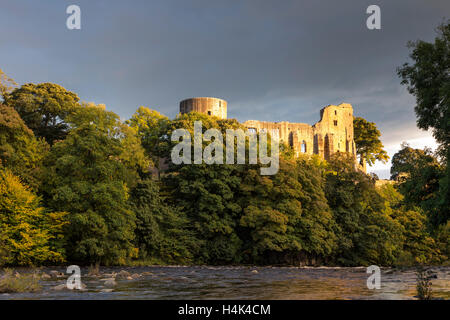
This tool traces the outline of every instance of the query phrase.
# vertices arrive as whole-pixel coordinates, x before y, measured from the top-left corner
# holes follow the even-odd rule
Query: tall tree
[[[440,146],[441,155],[445,158],[449,159],[450,145],[450,20],[440,25],[437,29],[437,36],[432,43],[419,40],[408,43],[408,47],[412,50],[410,57],[414,62],[402,64],[404,65],[396,70],[402,81],[401,83],[407,85],[408,91],[416,97],[416,102],[415,111],[417,118],[417,123],[418,127],[425,130],[432,129],[433,135]]]
[[[402,84],[407,85],[408,91],[416,97],[416,102],[415,111],[417,118],[417,124],[419,128],[427,130],[432,129],[433,135],[439,144],[438,153],[443,161],[445,173],[440,179],[439,184],[439,191],[435,205],[436,212],[431,217],[433,225],[446,223],[449,217],[450,197],[450,168],[449,164],[450,154],[450,20],[438,26],[437,35],[432,43],[421,41],[409,42],[408,45],[412,51],[409,57],[414,61],[410,64],[406,63],[401,67],[397,69],[397,73],[402,80]]]
[[[385,199],[385,215],[391,217],[394,221],[399,223],[399,229],[402,234],[402,250],[398,255],[396,264],[405,265],[413,265],[419,263],[424,263],[428,264],[435,263],[439,263],[442,257],[445,261],[446,256],[442,256],[435,241],[431,236],[426,227],[426,216],[420,208],[409,205],[405,205],[404,196],[396,190],[393,184],[386,184],[377,188],[378,193]]]
[[[335,261],[340,264],[349,265],[361,265],[376,264],[389,265],[394,263],[402,244],[398,223],[384,213],[384,200],[376,191],[373,180],[368,176],[356,170],[353,165],[354,157],[344,153],[335,153],[329,161],[330,170],[326,176],[326,196],[333,213],[334,220],[336,224],[337,249],[334,253]]]
[[[408,144],[402,144],[402,149],[397,152],[392,158],[391,179],[397,180],[399,184],[399,190],[405,197],[405,202],[411,206],[418,206],[428,213],[432,225],[436,226],[447,221],[449,217],[448,208],[441,205],[442,196],[441,191],[442,179],[445,174],[445,169],[439,164],[438,160],[434,157],[429,149],[420,150],[411,148]]]
[[[360,163],[364,166],[366,161],[370,166],[374,164],[377,159],[385,164],[389,158],[380,139],[381,133],[377,128],[375,123],[367,121],[363,118],[359,117],[355,117],[353,122],[354,126],[354,137],[356,148],[356,152],[360,158]]]
[[[126,152],[130,158],[134,155],[127,151],[126,134],[123,130],[118,116],[112,112],[106,111],[103,106],[86,105],[81,107],[67,119],[72,129],[65,140],[55,143],[45,161],[46,167],[46,172],[43,189],[48,205],[57,210],[63,210],[69,212],[68,217],[70,223],[66,230],[68,258],[75,261],[92,262],[100,262],[104,264],[124,264],[127,259],[136,255],[136,250],[133,244],[135,216],[128,206],[128,183],[130,176],[128,163],[137,163],[131,158],[124,162],[122,155]]]
[[[19,114],[26,124],[34,133],[36,137],[42,137],[51,145],[57,140],[64,139],[67,133],[68,126],[65,120],[78,104],[79,98],[76,94],[67,90],[61,86],[51,83],[34,84],[30,83],[15,89],[11,92],[4,95],[4,103],[14,108]]]

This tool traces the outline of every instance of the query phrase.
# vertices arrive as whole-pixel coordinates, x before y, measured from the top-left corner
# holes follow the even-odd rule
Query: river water
[[[66,282],[67,275],[56,278],[41,280],[42,291],[37,293],[22,293],[0,294],[0,299],[415,299],[416,289],[416,277],[414,269],[396,269],[382,268],[381,277],[381,289],[368,290],[366,283],[368,276],[364,267],[355,268],[303,267],[211,267],[204,266],[192,267],[175,266],[170,267],[156,267],[113,268],[101,267],[99,276],[89,276],[86,268],[81,268],[81,281],[87,288],[83,291],[73,291],[65,289],[56,289]],[[433,269],[437,277],[431,281],[433,293],[436,298],[450,299],[450,267],[437,267]],[[118,279],[106,285],[108,279],[114,278],[120,270],[125,270],[135,277],[122,280]],[[66,269],[53,268],[40,270],[49,274],[52,269],[64,273]],[[19,270],[20,273],[28,270]]]

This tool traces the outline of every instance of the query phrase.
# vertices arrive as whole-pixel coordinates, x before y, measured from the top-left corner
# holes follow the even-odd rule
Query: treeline
[[[243,128],[235,119],[224,120],[196,113],[179,115],[173,120],[141,106],[130,119],[124,122],[102,105],[80,103],[78,96],[56,84],[43,83],[10,88],[3,84],[3,102],[0,106],[0,265],[36,265],[75,262],[81,264],[101,263],[107,265],[142,263],[189,264],[268,264],[387,265],[423,263],[441,263],[447,259],[449,230],[448,217],[424,204],[422,198],[440,190],[429,190],[429,179],[417,196],[408,185],[418,188],[418,182],[410,169],[396,164],[395,160],[405,153],[405,148],[394,157],[394,168],[406,178],[396,187],[389,184],[377,189],[374,178],[356,170],[353,156],[342,153],[336,154],[327,162],[315,156],[294,158],[292,150],[286,145],[282,146],[279,172],[272,176],[260,176],[260,165],[172,165],[166,166],[161,159],[169,159],[174,143],[169,139],[174,129],[183,128],[193,131],[194,120],[202,120],[203,130],[218,128],[226,137],[226,128]],[[446,170],[431,154],[425,154],[435,160],[428,163],[441,174]],[[419,175],[423,166],[412,159]],[[430,172],[430,178],[441,179]],[[408,159],[398,161],[404,166]]]

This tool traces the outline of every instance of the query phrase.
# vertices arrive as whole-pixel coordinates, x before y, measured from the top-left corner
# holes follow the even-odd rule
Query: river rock
[[[258,274],[256,273],[260,273],[256,270],[252,270],[251,273]]]
[[[50,276],[55,277],[56,277],[56,276],[59,272],[55,270],[52,270],[49,272]]]
[[[140,275],[136,273],[135,273],[131,275],[132,279],[136,279],[140,277]]]
[[[102,281],[106,281],[111,280],[115,280],[115,278],[113,277],[109,277],[111,278],[103,278],[99,280]]]
[[[117,277],[117,273],[113,272],[114,273],[104,273],[103,276],[112,278],[116,278]]]
[[[83,283],[81,283],[81,288],[80,289],[76,289],[75,287],[75,291],[76,290],[84,291],[87,290],[87,286]]]
[[[67,289],[67,285],[65,284],[62,284],[52,287],[52,290],[59,291],[61,291]]]
[[[62,278],[66,276],[62,273],[55,270],[53,270],[49,272],[51,277],[54,278]]]
[[[111,279],[107,279],[104,283],[104,285],[108,287],[112,287],[116,285],[117,283],[114,278],[109,278]]]
[[[117,276],[117,279],[126,279],[131,276],[129,272],[125,270],[121,270],[118,274],[117,272],[116,278]]]
[[[48,274],[44,272],[44,273],[41,274],[41,279],[46,280],[47,279],[51,279],[51,276]]]
[[[101,289],[100,292],[107,293],[109,293],[113,291],[115,289]]]

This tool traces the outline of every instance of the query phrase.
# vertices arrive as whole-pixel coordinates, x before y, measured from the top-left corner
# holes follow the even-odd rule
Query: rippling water
[[[88,269],[82,269],[82,283],[87,286],[85,291],[54,290],[55,286],[65,283],[65,278],[41,280],[43,288],[41,293],[0,294],[0,299],[414,299],[416,279],[414,270],[382,269],[381,284],[381,289],[369,290],[366,285],[367,277],[366,268],[331,268],[323,267],[313,268],[279,267],[176,267],[100,268],[101,275],[96,277],[87,277]],[[450,267],[439,267],[432,270],[436,272],[437,278],[432,280],[432,288],[435,297],[439,298],[450,299]],[[105,286],[105,280],[121,270],[125,270],[133,274],[139,274],[138,279],[128,280],[117,280],[115,285],[111,287]],[[66,269],[44,269],[43,271],[57,270],[64,273]]]

